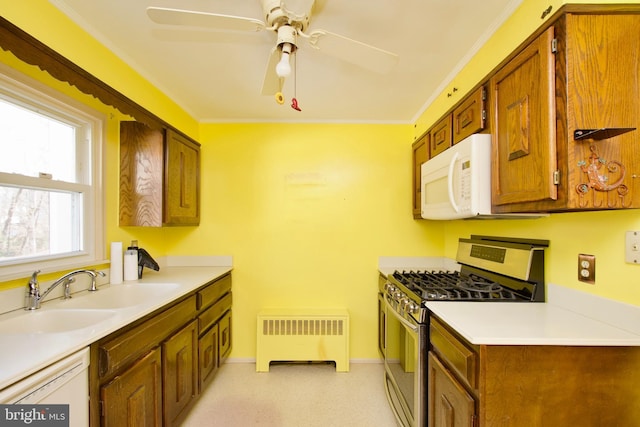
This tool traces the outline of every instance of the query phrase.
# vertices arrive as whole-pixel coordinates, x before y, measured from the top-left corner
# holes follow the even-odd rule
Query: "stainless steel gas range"
[[[404,427],[422,427],[427,425],[427,356],[429,349],[429,315],[428,302],[433,301],[482,301],[519,303],[526,302],[543,302],[545,298],[544,273],[544,248],[548,246],[548,241],[473,235],[469,238],[459,238],[456,260],[460,267],[459,271],[430,271],[426,270],[396,271],[380,284],[379,299],[381,303],[380,318],[380,344],[385,366],[385,386],[389,402],[400,425]]]

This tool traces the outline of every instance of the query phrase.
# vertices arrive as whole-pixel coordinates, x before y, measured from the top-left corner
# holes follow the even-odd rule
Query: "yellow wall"
[[[255,321],[257,312],[264,307],[347,307],[351,315],[351,358],[376,358],[377,308],[376,296],[378,259],[379,255],[440,254],[443,250],[443,225],[411,220],[408,208],[411,204],[411,137],[412,127],[407,125],[255,124],[208,124],[201,127],[203,145],[203,212],[206,219],[195,233],[172,248],[177,253],[231,253],[234,258],[234,357],[255,357]]]
[[[451,106],[439,98],[417,119],[416,130],[410,125],[287,124],[200,124],[82,31],[46,1],[2,2],[0,9],[2,15],[176,127],[199,139],[202,144],[202,226],[150,229],[117,226],[118,176],[118,129],[119,113],[63,84],[56,83],[34,67],[26,66],[5,52],[0,52],[1,60],[101,110],[109,117],[106,150],[106,241],[136,239],[154,255],[234,255],[234,358],[255,358],[255,315],[261,307],[289,305],[319,306],[331,305],[348,307],[352,315],[351,358],[376,358],[376,293],[378,256],[410,256],[425,255],[454,257],[457,237],[477,233],[551,239],[547,257],[547,281],[640,305],[639,267],[624,264],[623,253],[624,231],[640,229],[639,211],[556,214],[544,219],[528,220],[432,222],[411,219],[411,141]],[[525,0],[510,20],[455,79],[461,93],[470,88],[538,26],[542,6],[538,0]],[[581,252],[597,255],[596,286],[577,283],[577,254]],[[554,0],[543,3],[558,8],[563,2]]]

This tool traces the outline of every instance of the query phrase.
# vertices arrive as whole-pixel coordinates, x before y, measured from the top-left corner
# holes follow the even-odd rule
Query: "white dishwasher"
[[[87,427],[89,423],[89,400],[88,381],[89,349],[85,348],[57,362],[0,391],[0,404],[69,404],[69,427]]]

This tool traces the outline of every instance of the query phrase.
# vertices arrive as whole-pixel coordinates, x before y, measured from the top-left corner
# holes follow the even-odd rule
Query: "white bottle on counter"
[[[127,249],[124,254],[124,281],[133,281],[138,279],[138,261],[137,240],[132,240],[131,245]]]

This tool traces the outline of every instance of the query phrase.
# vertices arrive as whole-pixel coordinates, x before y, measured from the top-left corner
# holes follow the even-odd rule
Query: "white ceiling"
[[[287,102],[279,106],[272,96],[260,95],[268,56],[275,43],[275,33],[267,31],[252,33],[226,32],[180,28],[153,23],[145,13],[148,6],[184,9],[262,19],[260,0],[49,0],[57,7],[175,101],[196,119],[203,122],[257,122],[272,121],[382,123],[413,123],[432,99],[439,94],[466,62],[523,0],[317,0],[309,30],[323,29],[399,54],[399,61],[390,73],[382,75],[337,59],[303,45],[298,49],[295,96],[302,111],[298,112],[289,106],[294,95],[293,78],[288,78],[283,91]]]

